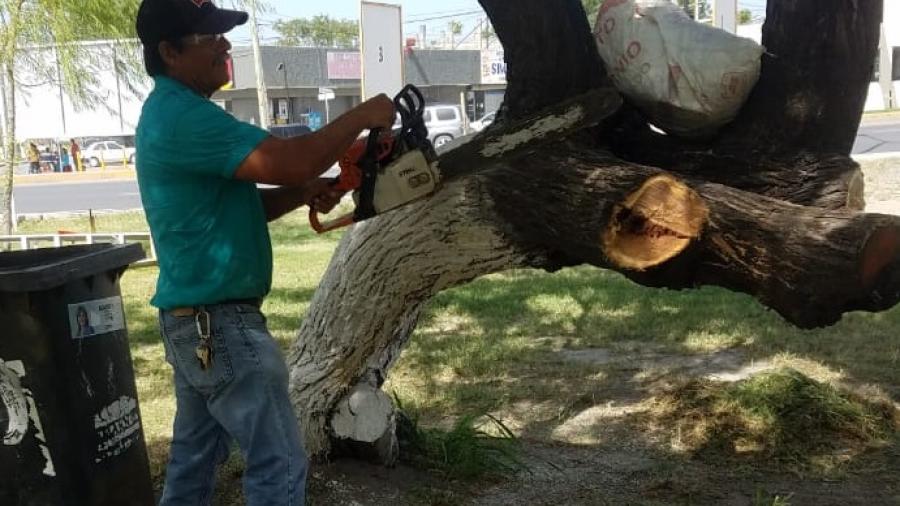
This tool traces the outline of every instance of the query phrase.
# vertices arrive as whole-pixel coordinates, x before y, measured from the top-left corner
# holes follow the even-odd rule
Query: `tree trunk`
[[[13,229],[12,198],[16,153],[15,81],[15,57],[17,50],[19,31],[21,27],[22,11],[24,0],[17,0],[9,4],[4,21],[6,25],[0,45],[0,68],[4,73],[3,78],[6,82],[4,87],[5,99],[5,116],[6,120],[5,137],[1,142],[5,143],[6,165],[6,172],[0,175],[0,229],[5,235],[10,235]]]
[[[358,225],[345,235],[315,296],[292,353],[292,392],[311,454],[326,455],[334,438],[358,438],[390,448],[392,419],[377,391],[415,328],[421,308],[437,292],[489,273],[522,266],[550,270],[582,264],[617,270],[642,285],[682,289],[711,284],[750,294],[798,327],[830,325],[852,310],[880,311],[900,302],[900,218],[857,213],[863,207],[860,169],[849,157],[877,47],[877,28],[881,18],[881,0],[784,0],[769,3],[764,42],[768,49],[759,84],[736,121],[711,140],[689,141],[654,133],[640,113],[621,101],[607,78],[579,2],[572,0],[481,0],[506,50],[509,84],[498,121],[480,135],[439,157],[443,186],[433,197]]]
[[[306,449],[312,454],[322,454],[330,448],[330,418],[342,397],[353,387],[361,384],[378,388],[414,329],[422,307],[433,294],[489,273],[511,268],[543,263],[540,256],[513,245],[494,224],[496,220],[482,182],[474,178],[463,182],[450,183],[440,191],[440,198],[408,206],[403,213],[391,213],[358,225],[342,239],[313,299],[290,357],[292,397],[306,435]],[[359,417],[376,416],[360,411]]]
[[[4,88],[5,98],[4,103],[6,107],[4,112],[6,120],[3,142],[4,146],[6,171],[0,174],[0,210],[0,228],[6,236],[12,234],[14,217],[12,213],[12,197],[16,156],[16,149],[15,134],[16,128],[15,105],[15,75],[12,63],[6,63],[2,68],[5,84]]]

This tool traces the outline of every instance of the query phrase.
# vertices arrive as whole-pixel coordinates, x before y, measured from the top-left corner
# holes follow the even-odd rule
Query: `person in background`
[[[79,145],[73,137],[70,141],[70,147],[69,151],[71,156],[73,170],[78,171],[83,170],[81,163],[81,151]]]
[[[40,162],[41,158],[39,150],[37,146],[34,142],[30,142],[27,152],[27,158],[29,162],[29,173],[36,174],[41,172]]]
[[[65,147],[60,147],[60,164],[62,172],[71,172],[72,168],[70,164],[70,159],[68,151]]]

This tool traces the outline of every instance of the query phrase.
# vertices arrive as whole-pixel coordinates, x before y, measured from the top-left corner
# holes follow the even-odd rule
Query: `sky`
[[[455,19],[464,23],[463,35],[472,29],[485,15],[477,0],[442,0],[438,2],[431,0],[377,0],[383,3],[401,4],[404,23],[404,34],[411,34],[417,32],[420,25],[426,25],[430,38],[431,34],[438,36],[441,30],[446,30],[449,22]],[[261,44],[274,44],[277,39],[270,27],[276,20],[303,17],[310,17],[320,14],[325,14],[335,18],[358,20],[360,0],[265,0],[268,5],[267,11],[259,14]],[[239,27],[233,31],[230,39],[234,45],[243,45],[249,43],[249,30],[245,27]],[[226,2],[219,1],[218,5],[225,6]]]
[[[404,35],[414,35],[422,24],[426,25],[429,38],[438,38],[442,30],[446,30],[451,19],[463,22],[463,35],[468,34],[485,14],[477,0],[375,0],[381,2],[401,5],[404,22]],[[359,19],[359,0],[260,0],[267,4],[267,11],[259,14],[261,44],[275,44],[277,38],[271,26],[276,20],[303,17],[310,17],[320,14],[325,14],[334,18],[351,19]],[[756,17],[764,15],[766,0],[738,0],[738,9],[750,9]],[[249,31],[245,25],[234,30],[229,38],[236,45],[249,45]],[[230,0],[218,0],[217,5],[226,6]]]

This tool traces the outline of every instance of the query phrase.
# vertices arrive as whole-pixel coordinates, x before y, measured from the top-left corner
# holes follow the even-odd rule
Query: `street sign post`
[[[330,122],[329,101],[335,99],[335,93],[333,89],[327,88],[319,88],[318,99],[319,101],[323,101],[325,104],[325,124],[328,124]]]
[[[382,93],[393,96],[404,86],[405,80],[404,74],[402,25],[402,10],[400,5],[361,1],[360,24],[360,34],[362,61],[362,85],[363,101]]]

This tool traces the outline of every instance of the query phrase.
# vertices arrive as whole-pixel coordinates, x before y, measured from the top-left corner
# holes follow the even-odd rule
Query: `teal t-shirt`
[[[137,176],[142,200],[159,261],[160,270],[156,292],[150,303],[161,309],[208,304],[238,299],[261,298],[270,291],[272,277],[272,252],[266,217],[259,191],[254,183],[233,179],[234,174],[241,163],[268,135],[266,131],[238,120],[217,105],[176,81],[165,77],[155,77],[155,86],[144,104],[136,135]]]

